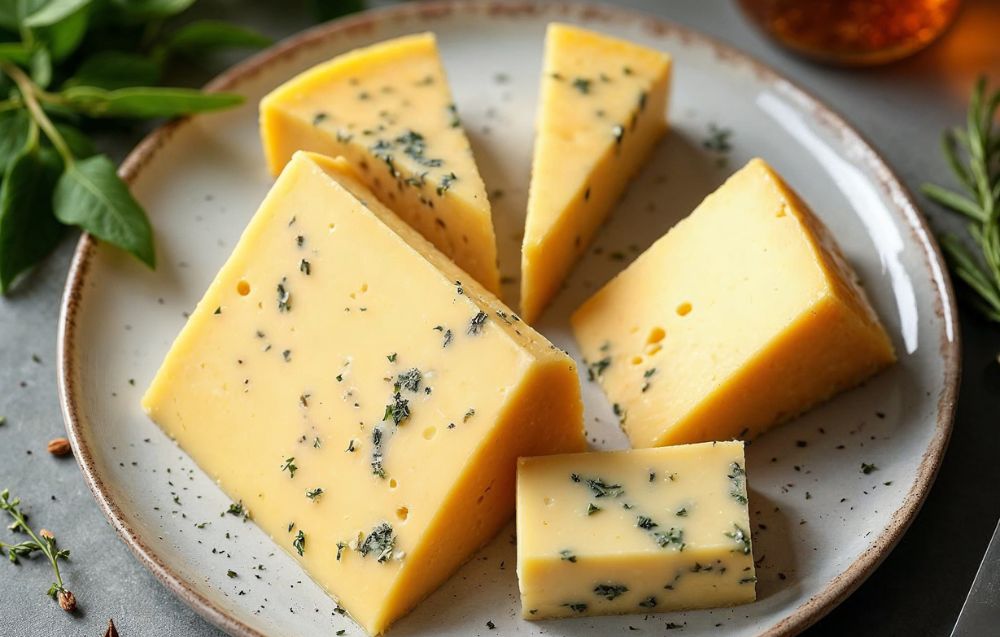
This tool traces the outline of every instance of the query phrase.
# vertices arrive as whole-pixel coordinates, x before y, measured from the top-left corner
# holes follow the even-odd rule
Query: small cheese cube
[[[489,201],[450,91],[433,34],[425,33],[401,37],[346,53],[294,77],[265,97],[260,104],[261,133],[268,162],[274,175],[278,173],[297,149],[347,157],[359,170],[360,178],[382,201],[491,292],[498,295],[500,286],[495,238]]]
[[[742,442],[721,442],[616,452],[568,454],[519,460],[517,484],[518,571],[523,617],[533,619],[609,614],[646,613],[741,604],[755,600],[755,574],[748,517],[745,462]]]
[[[857,279],[825,226],[766,163],[756,158],[743,168],[574,313],[572,323],[577,342],[588,364],[591,379],[600,382],[635,448],[747,437],[759,433],[860,382],[894,361],[893,347]]]
[[[537,127],[522,254],[521,308],[524,319],[533,323],[554,295],[596,233],[667,128],[666,111],[670,74],[670,57],[665,53],[570,25],[552,23],[547,32],[537,120]]]
[[[148,413],[285,550],[371,634],[380,633],[432,591],[498,531],[513,514],[516,462],[518,456],[585,449],[578,381],[572,360],[535,332],[375,199],[343,161],[298,152],[287,165],[172,347],[142,402]]]

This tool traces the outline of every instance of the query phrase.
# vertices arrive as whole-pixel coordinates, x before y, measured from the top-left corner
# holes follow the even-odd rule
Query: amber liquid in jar
[[[934,40],[947,28],[959,8],[960,0],[738,0],[744,11],[761,29],[781,44],[797,52],[822,61],[851,65],[879,64],[899,59],[920,50]]]

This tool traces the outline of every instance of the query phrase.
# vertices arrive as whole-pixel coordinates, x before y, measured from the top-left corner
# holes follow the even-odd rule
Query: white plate
[[[748,460],[759,600],[752,605],[720,610],[531,623],[519,619],[514,549],[509,528],[391,631],[395,635],[605,635],[683,626],[686,634],[794,634],[816,620],[858,586],[899,539],[930,487],[950,432],[958,374],[957,328],[951,290],[935,245],[908,195],[875,152],[837,116],[772,71],[705,37],[656,19],[618,10],[578,6],[445,2],[364,14],[307,32],[231,70],[212,85],[246,94],[248,104],[237,110],[169,125],[139,145],[122,168],[154,224],[160,267],[152,273],[118,251],[83,238],[67,284],[61,338],[61,387],[65,416],[77,457],[100,505],[137,556],[169,587],[210,620],[235,635],[299,635],[362,634],[351,621],[334,613],[334,603],[255,526],[221,514],[230,501],[142,412],[138,401],[169,346],[271,184],[258,142],[256,103],[263,94],[299,71],[343,51],[402,34],[431,29],[437,34],[458,105],[490,192],[503,191],[493,199],[503,274],[516,277],[544,29],[550,20],[571,21],[671,52],[676,62],[670,115],[674,126],[595,243],[603,250],[589,253],[538,327],[558,345],[578,355],[566,325],[569,312],[621,268],[644,249],[749,158],[758,154],[773,164],[828,223],[858,271],[897,346],[900,362],[871,381],[752,443]],[[626,443],[599,388],[583,381],[589,432],[596,448],[619,448]],[[732,150],[724,166],[702,144],[712,123],[732,130]],[[508,302],[516,305],[516,283],[504,286]],[[862,462],[879,468],[865,475]]]

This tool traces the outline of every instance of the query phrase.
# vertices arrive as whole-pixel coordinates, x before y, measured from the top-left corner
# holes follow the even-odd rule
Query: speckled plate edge
[[[338,37],[360,34],[385,21],[429,21],[457,13],[500,16],[543,15],[556,19],[567,14],[592,22],[635,23],[658,34],[672,33],[685,41],[695,41],[712,47],[721,59],[748,67],[761,81],[781,90],[836,134],[842,143],[856,151],[865,167],[872,172],[899,217],[923,248],[924,263],[935,292],[935,312],[944,322],[939,347],[944,369],[943,387],[938,397],[937,423],[910,490],[884,530],[854,562],[821,591],[760,635],[770,637],[796,635],[820,619],[860,586],[894,548],[916,516],[935,479],[951,433],[961,372],[957,310],[952,288],[939,248],[911,195],[871,144],[839,115],[808,92],[759,61],[708,36],[659,18],[617,7],[563,3],[439,0],[372,10],[306,30],[227,70],[204,87],[209,91],[237,90],[242,81],[252,78],[274,62]],[[75,378],[76,320],[91,260],[99,242],[85,233],[78,243],[68,275],[61,308],[58,338],[58,384],[61,406],[69,438],[84,478],[107,519],[135,555],[161,582],[207,620],[234,636],[265,637],[262,633],[227,614],[226,610],[195,590],[152,550],[128,524],[122,511],[99,474],[83,432],[84,419]],[[127,157],[118,171],[128,183],[137,178],[147,163],[188,120],[171,121],[146,137]]]

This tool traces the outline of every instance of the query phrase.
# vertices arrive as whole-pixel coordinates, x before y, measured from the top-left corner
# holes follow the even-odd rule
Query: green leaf
[[[366,4],[364,0],[308,0],[311,10],[317,21],[325,21],[340,17],[348,14],[364,10]]]
[[[195,0],[112,0],[112,4],[131,16],[148,20],[169,17],[181,13],[193,4]]]
[[[9,166],[23,151],[28,140],[31,118],[25,109],[14,109],[0,113],[0,174],[6,174]]]
[[[39,9],[29,15],[23,20],[23,25],[29,28],[35,28],[53,25],[66,19],[76,12],[88,6],[92,0],[50,0]]]
[[[232,48],[260,48],[268,46],[272,43],[272,39],[256,32],[230,23],[211,20],[201,20],[186,25],[171,35],[167,42],[167,47],[171,52],[189,55],[199,55],[214,50]]]
[[[940,204],[964,215],[976,221],[985,221],[983,211],[979,208],[975,202],[962,195],[930,183],[921,185],[921,190],[925,196]]]
[[[56,187],[53,200],[56,217],[64,223],[78,226],[98,238],[128,251],[151,268],[155,267],[155,255],[150,224],[143,210],[132,196],[127,185],[118,177],[114,164],[104,155],[96,155],[87,159],[77,161],[66,169],[60,178]]]
[[[9,164],[0,191],[0,292],[8,292],[18,276],[38,263],[54,249],[63,234],[64,228],[53,215],[52,194],[61,169],[59,158],[53,150],[37,148],[26,149]]]
[[[109,90],[135,86],[140,86],[157,84],[160,80],[162,70],[160,64],[148,57],[136,54],[113,51],[102,51],[91,56],[84,60],[74,75],[63,83],[63,87],[80,86],[91,86]]]
[[[52,61],[50,53],[46,47],[42,46],[35,49],[32,54],[30,60],[30,69],[31,79],[40,87],[44,89],[48,86],[51,81],[52,75]]]
[[[207,93],[194,89],[159,87],[136,87],[108,91],[93,87],[79,86],[70,88],[60,93],[71,107],[91,117],[125,117],[142,119],[179,116],[228,108],[243,103],[243,96],[230,93]]]
[[[55,127],[62,136],[74,157],[78,159],[84,159],[92,156],[96,154],[96,149],[91,139],[84,133],[78,129],[70,125],[59,122],[54,122]]]
[[[54,24],[33,30],[37,39],[48,46],[53,60],[59,62],[65,59],[77,50],[86,34],[89,23],[89,12],[87,7],[83,7],[64,19]]]
[[[13,32],[18,32],[26,17],[42,8],[49,0],[2,0],[0,3],[0,27]]]
[[[12,62],[18,64],[27,64],[30,58],[30,50],[21,43],[6,42],[0,44],[0,60]]]

